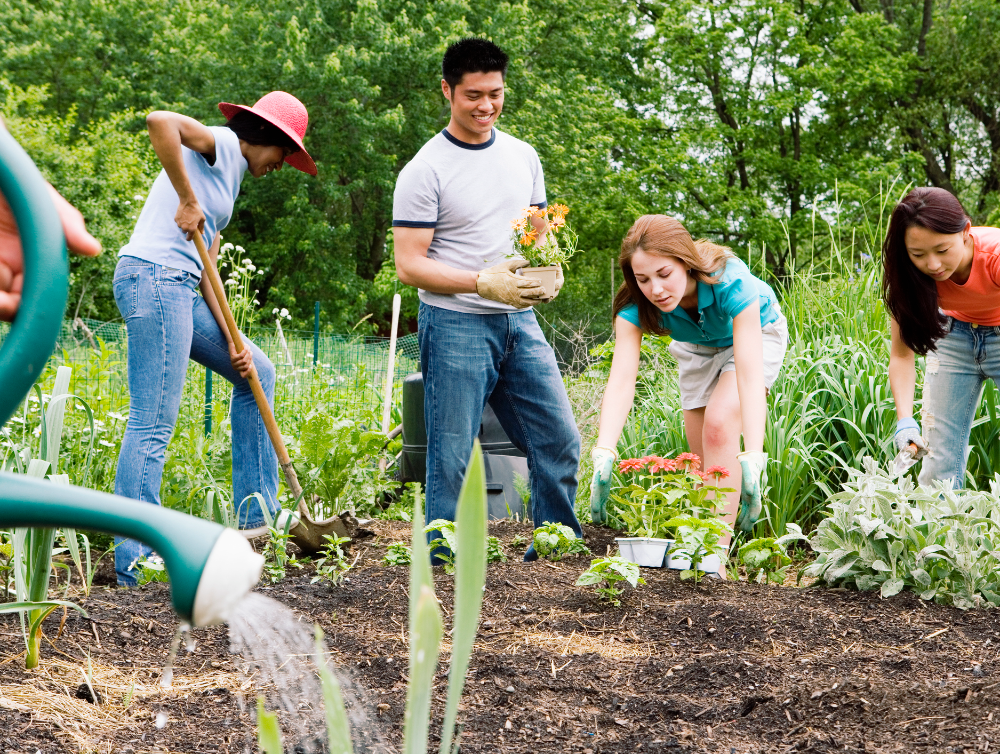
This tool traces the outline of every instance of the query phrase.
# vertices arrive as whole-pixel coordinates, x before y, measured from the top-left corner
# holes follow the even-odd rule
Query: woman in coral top
[[[889,378],[897,412],[896,447],[924,459],[919,478],[921,485],[950,478],[955,489],[963,487],[967,444],[984,380],[1000,378],[1000,228],[974,227],[959,200],[941,188],[917,188],[910,192],[893,210],[883,249],[883,299],[892,318]],[[916,379],[915,354],[926,355],[922,410],[923,434],[912,413]]]

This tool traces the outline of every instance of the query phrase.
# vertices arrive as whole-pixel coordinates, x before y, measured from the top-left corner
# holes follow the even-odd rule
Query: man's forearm
[[[453,268],[439,261],[422,256],[414,256],[401,264],[397,259],[397,272],[401,282],[431,292],[444,294],[477,293],[478,272]]]

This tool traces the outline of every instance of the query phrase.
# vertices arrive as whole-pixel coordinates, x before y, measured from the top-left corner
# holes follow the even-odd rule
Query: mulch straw
[[[514,655],[522,645],[537,647],[558,653],[563,656],[572,655],[595,654],[603,658],[621,660],[648,657],[652,656],[652,643],[625,641],[620,636],[608,635],[597,635],[573,632],[567,635],[528,632],[519,636],[515,642],[508,645],[503,652]]]
[[[79,752],[95,752],[109,750],[99,742],[122,728],[136,729],[141,726],[148,726],[155,715],[149,708],[138,703],[202,692],[221,687],[236,693],[245,693],[253,690],[253,679],[243,679],[237,673],[220,671],[202,672],[192,677],[175,676],[171,688],[162,688],[157,679],[140,679],[137,670],[127,672],[94,662],[83,664],[56,659],[44,663],[28,683],[0,684],[0,708],[30,713],[34,719],[54,724],[76,747]],[[88,680],[100,700],[100,705],[75,697],[77,688]]]

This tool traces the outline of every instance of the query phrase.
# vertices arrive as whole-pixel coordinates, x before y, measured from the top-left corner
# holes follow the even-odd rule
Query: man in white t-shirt
[[[526,454],[530,471],[532,518],[536,526],[551,522],[564,523],[583,536],[574,512],[580,439],[552,349],[545,340],[530,306],[547,300],[539,282],[513,273],[526,262],[512,258],[511,223],[527,205],[546,207],[544,175],[533,147],[497,129],[494,124],[502,109],[508,57],[498,46],[484,39],[470,38],[452,44],[444,55],[442,90],[452,109],[447,128],[427,142],[401,172],[395,188],[393,212],[395,264],[400,281],[419,288],[419,337],[424,385],[427,439],[426,519],[454,519],[458,493],[487,400],[511,441]],[[546,231],[544,221],[533,219],[541,237]],[[525,560],[536,559],[534,549],[529,547]]]

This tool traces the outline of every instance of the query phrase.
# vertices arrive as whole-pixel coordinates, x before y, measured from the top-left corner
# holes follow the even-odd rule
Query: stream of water
[[[265,705],[269,710],[278,711],[286,737],[284,744],[287,751],[307,753],[326,751],[326,726],[322,688],[317,672],[313,625],[300,620],[289,608],[261,594],[251,593],[239,606],[229,622],[229,635],[232,652],[242,655],[244,662],[243,672],[253,678],[255,686],[265,698]],[[350,722],[355,754],[392,754],[396,750],[386,743],[372,713],[373,708],[366,698],[364,691],[333,663],[328,654],[323,658],[339,681]]]

